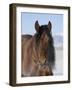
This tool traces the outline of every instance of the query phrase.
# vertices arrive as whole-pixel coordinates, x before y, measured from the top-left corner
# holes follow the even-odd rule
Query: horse
[[[21,62],[21,75],[22,77],[27,76],[48,76],[53,75],[53,71],[52,69],[55,64],[55,54],[54,43],[52,35],[52,31],[51,28],[52,30],[52,25],[50,21],[49,21],[47,25],[39,25],[38,19],[35,23],[35,27],[36,33],[33,35],[29,35],[25,34],[27,35],[22,35],[21,38],[22,38],[21,41],[21,52],[22,52],[21,56],[22,54],[21,59],[22,57]]]

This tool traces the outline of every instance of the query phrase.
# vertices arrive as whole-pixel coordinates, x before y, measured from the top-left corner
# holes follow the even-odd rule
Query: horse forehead
[[[47,25],[43,25],[42,24],[41,29],[47,29]]]
[[[40,32],[41,34],[46,31],[47,31],[48,27],[47,29],[47,25],[42,25],[40,28]]]

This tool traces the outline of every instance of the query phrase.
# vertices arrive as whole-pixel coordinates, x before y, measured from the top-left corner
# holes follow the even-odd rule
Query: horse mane
[[[52,35],[48,36],[50,37],[48,47],[47,51],[48,55],[47,54],[48,58],[48,64],[53,68],[55,64],[55,52],[54,43]]]

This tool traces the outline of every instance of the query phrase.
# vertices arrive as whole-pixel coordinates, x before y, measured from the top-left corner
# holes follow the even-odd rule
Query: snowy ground
[[[63,49],[61,48],[56,48],[55,51],[56,56],[55,67],[53,71],[54,73],[54,75],[62,75],[63,73]]]

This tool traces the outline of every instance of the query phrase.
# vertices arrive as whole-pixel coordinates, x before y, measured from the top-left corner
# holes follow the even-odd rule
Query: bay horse
[[[21,74],[22,78],[24,76],[46,76],[53,75],[52,67],[54,66],[55,62],[55,52],[53,39],[51,29],[52,29],[52,25],[50,21],[49,21],[47,25],[42,25],[40,26],[37,20],[35,23],[35,27],[36,33],[33,35],[22,35],[21,44],[22,42],[21,47],[22,54],[21,58],[22,56],[21,67]]]

